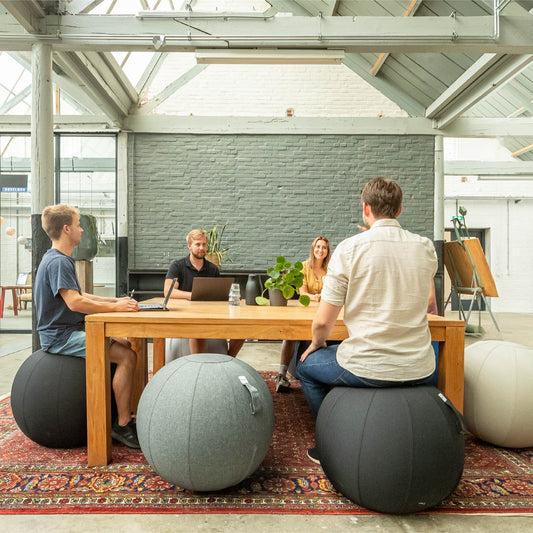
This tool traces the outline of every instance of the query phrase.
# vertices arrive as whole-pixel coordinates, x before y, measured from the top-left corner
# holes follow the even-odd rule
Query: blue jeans
[[[345,369],[338,364],[336,356],[338,344],[312,352],[303,362],[298,363],[297,370],[303,391],[315,417],[316,417],[323,401],[330,390],[336,386],[341,386],[365,388],[409,386],[427,383],[431,381],[432,376],[416,380],[404,381],[396,381],[378,380],[360,377]]]

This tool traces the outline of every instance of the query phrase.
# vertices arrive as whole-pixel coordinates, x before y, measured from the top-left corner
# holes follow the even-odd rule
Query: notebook
[[[170,288],[162,304],[139,304],[139,311],[168,311],[167,304],[176,282],[178,278],[173,278]]]
[[[234,284],[234,278],[218,277],[195,277],[193,281],[191,297],[191,301],[221,301],[228,300],[230,288],[233,282]]]

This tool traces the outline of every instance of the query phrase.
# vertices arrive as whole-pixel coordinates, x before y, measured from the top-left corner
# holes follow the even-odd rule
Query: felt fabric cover
[[[533,446],[533,349],[516,343],[493,340],[477,342],[467,347],[465,351],[465,383],[464,414],[465,424],[468,430],[481,439],[501,447],[520,448]]]
[[[87,445],[86,388],[85,358],[52,354],[39,350],[28,357],[20,367],[13,382],[11,393],[11,402],[13,415],[21,431],[32,440],[41,445],[53,448],[69,448]]]
[[[183,488],[199,491],[219,490],[237,484],[257,469],[267,454],[273,433],[273,401],[267,386],[260,374],[244,362],[226,355],[214,354],[196,354],[180,358],[170,363],[157,372],[144,390],[140,400],[137,415],[137,430],[142,451],[156,472],[164,479]]]
[[[423,510],[438,504],[456,488],[462,474],[465,448],[461,417],[449,401],[434,386],[383,388],[358,388],[336,387],[327,395],[318,414],[316,428],[316,442],[322,467],[335,488],[355,503],[371,510],[388,513],[409,513]]]

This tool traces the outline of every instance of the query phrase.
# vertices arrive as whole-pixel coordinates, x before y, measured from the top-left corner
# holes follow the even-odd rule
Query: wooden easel
[[[451,280],[451,290],[444,307],[446,308],[453,294],[457,294],[460,316],[465,322],[466,333],[479,336],[484,333],[481,323],[481,301],[483,301],[497,330],[500,331],[498,325],[492,312],[487,297],[498,297],[496,286],[480,242],[477,238],[470,238],[466,227],[461,218],[454,217],[453,221],[458,241],[444,242],[444,263]],[[478,304],[478,326],[473,326],[468,323],[476,300]],[[472,299],[467,314],[461,302],[461,294],[471,295]]]

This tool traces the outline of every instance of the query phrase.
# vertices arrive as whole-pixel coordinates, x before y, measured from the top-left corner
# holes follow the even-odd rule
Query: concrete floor
[[[115,533],[191,533],[198,531],[204,533],[241,532],[278,533],[282,531],[298,533],[312,533],[324,531],[353,531],[359,533],[381,532],[400,533],[439,533],[462,532],[482,533],[533,532],[533,515],[472,515],[422,514],[403,516],[330,516],[219,514],[202,515],[198,514],[105,515],[85,514],[80,524],[80,515],[0,515],[0,528],[8,533],[26,533],[30,531],[62,533],[73,532],[98,533],[111,530]],[[496,319],[502,332],[498,332],[487,314],[483,313],[482,324],[486,331],[482,337],[466,336],[466,345],[483,340],[498,339],[521,343],[533,347],[533,315],[505,313],[496,314]],[[0,333],[0,396],[10,392],[12,381],[19,366],[31,352],[31,335],[13,335]],[[277,370],[279,361],[279,343],[247,343],[239,356],[259,370]],[[5,318],[1,322],[2,329],[14,327],[15,318]],[[27,321],[26,316],[20,318]]]

